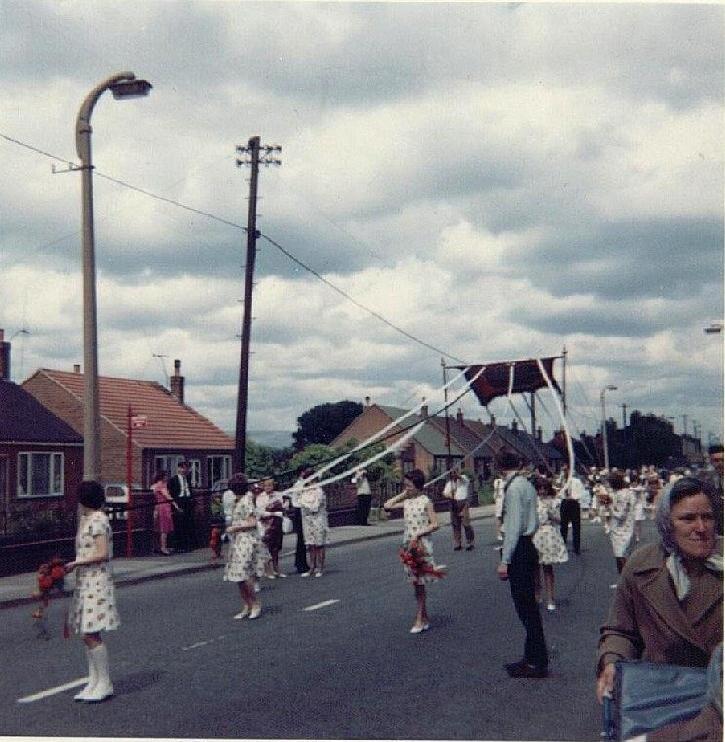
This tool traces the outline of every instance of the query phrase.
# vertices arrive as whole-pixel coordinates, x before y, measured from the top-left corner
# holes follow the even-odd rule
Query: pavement
[[[156,555],[135,558],[115,557],[113,561],[114,584],[116,588],[174,576],[221,568],[225,559],[213,559],[210,548],[202,548],[189,552],[173,554],[167,557]],[[373,512],[368,526],[339,526],[330,529],[328,549],[403,533],[403,519],[378,520]],[[37,589],[37,577],[35,571],[0,578],[0,609],[38,602],[32,595]],[[495,505],[491,504],[471,508],[471,520],[493,517]],[[450,511],[437,512],[440,525],[444,527],[450,525]],[[282,551],[282,558],[292,556],[294,551]],[[286,542],[292,545],[294,537],[290,536]]]

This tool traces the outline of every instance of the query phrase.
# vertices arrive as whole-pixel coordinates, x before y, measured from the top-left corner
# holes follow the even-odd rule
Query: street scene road
[[[124,587],[117,592],[123,627],[107,635],[116,695],[111,701],[98,705],[74,704],[72,698],[86,672],[81,642],[61,638],[62,603],[51,606],[49,640],[37,639],[27,605],[3,610],[2,675],[0,679],[0,733],[9,735],[228,738],[587,740],[598,738],[601,713],[594,697],[594,656],[599,626],[606,614],[616,573],[609,543],[599,525],[584,525],[582,554],[557,568],[557,611],[544,611],[544,626],[551,655],[551,677],[541,680],[509,679],[501,665],[520,657],[524,633],[515,615],[507,585],[498,580],[493,518],[475,521],[476,550],[452,552],[449,527],[435,533],[436,560],[448,564],[450,574],[428,591],[432,630],[416,636],[408,633],[415,610],[412,590],[406,583],[396,554],[400,536],[363,541],[330,550],[324,578],[305,580],[291,574],[286,580],[262,581],[263,614],[256,622],[231,620],[240,607],[235,585],[223,582],[220,569]],[[281,565],[292,573],[289,555]],[[649,521],[643,538],[653,538]]]

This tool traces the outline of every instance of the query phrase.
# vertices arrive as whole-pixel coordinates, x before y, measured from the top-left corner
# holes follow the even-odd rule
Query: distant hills
[[[248,438],[252,440],[257,444],[273,448],[288,448],[293,445],[292,431],[268,430],[261,431],[248,431]]]

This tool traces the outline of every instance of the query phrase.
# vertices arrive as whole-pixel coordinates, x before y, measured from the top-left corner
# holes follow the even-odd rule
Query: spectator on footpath
[[[168,491],[178,508],[174,514],[174,529],[176,545],[176,549],[182,551],[190,551],[196,547],[193,494],[189,477],[190,465],[188,461],[180,461],[177,467],[177,474],[170,478],[167,484]]]
[[[544,678],[548,676],[548,656],[540,613],[535,594],[535,576],[539,567],[537,551],[531,538],[538,528],[537,505],[537,496],[534,488],[520,471],[521,461],[515,454],[501,450],[497,457],[497,464],[504,477],[504,494],[503,517],[504,538],[500,563],[497,569],[498,576],[503,581],[508,580],[515,609],[526,633],[523,659],[504,666],[510,677],[517,678]]]
[[[293,529],[296,536],[295,561],[295,568],[298,574],[308,573],[310,570],[307,560],[307,554],[302,522],[302,513],[299,501],[299,496],[304,486],[306,478],[312,476],[313,470],[306,467],[300,467],[298,470],[298,478],[291,489],[290,496],[291,507],[290,516],[293,523]]]
[[[581,501],[585,494],[585,487],[579,476],[574,473],[568,486],[564,483],[561,491],[560,520],[560,532],[565,545],[567,544],[569,526],[570,522],[572,526],[573,542],[573,550],[576,555],[580,554],[581,542]]]
[[[172,553],[168,547],[168,537],[174,530],[174,526],[172,508],[178,512],[180,507],[173,500],[166,485],[167,471],[160,471],[155,475],[151,488],[154,494],[155,503],[154,516],[154,523],[159,536],[159,545],[160,553],[167,556]]]
[[[449,480],[444,487],[443,496],[451,501],[450,521],[452,527],[454,550],[459,552],[462,548],[461,527],[463,526],[467,543],[466,550],[474,550],[474,531],[471,525],[469,500],[470,494],[470,485],[468,477],[454,469],[449,476]]]
[[[368,519],[371,506],[371,490],[365,469],[359,469],[354,475],[351,481],[356,486],[357,504],[357,509],[356,516],[358,525],[369,526]]]

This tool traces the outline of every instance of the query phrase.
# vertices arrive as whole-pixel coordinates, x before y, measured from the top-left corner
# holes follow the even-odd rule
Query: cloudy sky
[[[162,381],[178,357],[187,380],[187,401],[227,430],[234,428],[244,254],[249,170],[235,167],[235,147],[255,135],[282,148],[282,167],[261,170],[258,229],[341,290],[419,340],[469,363],[569,353],[568,382],[574,429],[595,429],[601,387],[612,383],[608,410],[621,420],[621,405],[676,418],[676,431],[698,420],[704,437],[722,430],[722,343],[702,328],[723,317],[723,7],[716,5],[232,2],[0,2],[0,154],[0,325],[13,340],[13,378],[19,382],[40,367],[67,369],[82,359],[79,173],[51,174],[52,159],[7,139],[14,139],[60,158],[55,165],[76,161],[73,122],[90,88],[116,71],[131,70],[155,85],[148,99],[118,102],[106,93],[93,113],[94,184],[99,290],[100,373]],[[413,341],[349,301],[262,239],[256,263],[249,429],[294,429],[297,416],[316,403],[371,396],[374,401],[409,406],[441,385],[440,353]],[[209,214],[204,216],[122,186],[102,174]],[[547,394],[540,418],[546,431],[559,424]],[[491,407],[505,421],[514,414],[501,399]],[[463,409],[475,418],[485,412],[466,396]]]

